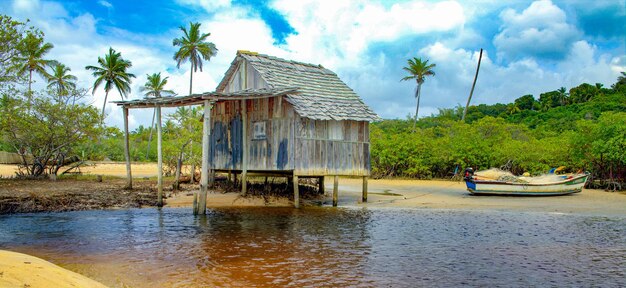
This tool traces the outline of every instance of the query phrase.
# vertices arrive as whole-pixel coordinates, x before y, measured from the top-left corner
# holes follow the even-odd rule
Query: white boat
[[[535,183],[527,181],[507,181],[488,179],[482,179],[474,176],[472,169],[466,169],[464,178],[468,191],[473,194],[482,195],[498,195],[539,196],[543,195],[548,196],[559,195],[563,195],[581,192],[588,178],[589,174],[560,175],[556,178],[561,180],[539,183]]]

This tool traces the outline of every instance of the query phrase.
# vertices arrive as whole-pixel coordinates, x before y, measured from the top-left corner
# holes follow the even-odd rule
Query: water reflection
[[[33,254],[113,286],[128,285],[134,287],[172,286],[176,287],[215,286],[225,287],[284,286],[292,287],[311,286],[403,287],[428,286],[622,286],[626,285],[626,218],[611,218],[530,213],[480,212],[408,209],[348,209],[314,208],[300,210],[285,208],[212,209],[207,216],[192,216],[188,209],[142,209],[17,215],[0,217],[0,248]]]

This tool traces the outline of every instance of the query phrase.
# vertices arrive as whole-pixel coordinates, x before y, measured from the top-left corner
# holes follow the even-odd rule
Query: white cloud
[[[103,0],[99,0],[98,3],[100,5],[109,9],[113,8],[113,6],[110,2]]]
[[[548,0],[535,1],[526,9],[519,13],[512,9],[507,9],[502,12],[500,16],[503,22],[502,31],[494,38],[493,43],[498,50],[498,57],[514,60],[527,57],[558,58],[569,50],[572,44],[580,34],[574,26],[567,23],[565,12]]]
[[[451,30],[462,26],[465,20],[462,7],[458,3],[451,1],[447,1],[435,3],[424,3],[415,1],[393,4],[388,8],[378,3],[371,3],[359,1],[296,1],[280,0],[273,3],[273,7],[284,14],[290,25],[298,32],[287,37],[286,42],[286,47],[300,58],[310,62],[322,61],[325,66],[338,68],[344,65],[361,65],[359,59],[371,43],[386,41],[393,41],[407,35],[421,34]]]
[[[213,12],[217,9],[230,7],[231,5],[231,0],[176,0],[176,2],[182,5],[200,6],[209,12]]]

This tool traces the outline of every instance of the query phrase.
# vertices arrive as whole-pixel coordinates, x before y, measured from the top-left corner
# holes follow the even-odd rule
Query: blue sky
[[[134,81],[130,98],[140,98],[139,88],[145,81],[145,75],[160,72],[170,77],[169,88],[183,96],[188,90],[189,69],[183,66],[178,70],[172,57],[176,49],[172,45],[172,39],[180,36],[179,25],[187,26],[190,21],[202,23],[202,31],[211,33],[210,39],[220,51],[205,67],[204,71],[194,76],[194,92],[213,91],[239,49],[255,51],[279,57],[322,65],[334,71],[383,118],[403,118],[414,111],[414,82],[401,82],[407,59],[414,57],[425,58],[436,64],[436,76],[428,79],[424,85],[420,111],[421,117],[436,113],[438,108],[450,108],[464,103],[471,85],[480,48],[485,49],[481,69],[472,104],[502,102],[507,103],[525,94],[535,95],[563,87],[570,88],[584,82],[611,86],[621,71],[626,71],[626,6],[624,1],[549,0],[535,1],[505,1],[489,0],[467,1],[347,1],[281,0],[268,1],[250,0],[185,0],[165,1],[143,0],[74,0],[56,1],[34,0],[3,0],[0,12],[21,20],[29,19],[46,34],[46,40],[56,45],[49,56],[68,65],[79,79],[79,85],[88,88],[94,80],[83,67],[94,64],[111,46],[134,64],[130,71],[138,76]],[[131,128],[150,122],[151,112],[138,110],[131,113]],[[108,104],[106,123],[121,126],[121,110]],[[100,108],[104,97],[104,91],[97,91],[89,102]],[[112,93],[110,100],[119,100],[119,95]]]

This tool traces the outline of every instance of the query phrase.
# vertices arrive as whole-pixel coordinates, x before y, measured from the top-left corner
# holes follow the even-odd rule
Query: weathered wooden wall
[[[219,92],[229,93],[251,88],[254,89],[267,88],[268,86],[266,82],[262,78],[258,72],[251,66],[246,67],[245,61],[241,61],[239,66],[237,72],[233,74],[227,85],[224,90]]]
[[[293,138],[293,121],[295,114],[292,107],[280,97],[247,100],[248,132],[248,170],[294,170]],[[238,170],[242,169],[241,163],[243,154],[242,118],[241,114],[242,102],[238,101],[231,101],[217,102],[212,111],[212,130],[210,140],[211,145],[210,154],[210,166],[219,170],[229,169]],[[254,123],[264,122],[265,128],[265,136],[261,139],[254,139]]]
[[[338,121],[314,120],[306,118],[297,117],[295,148],[295,173],[299,175],[341,175],[368,176],[370,171],[369,128],[369,123],[364,121]]]

